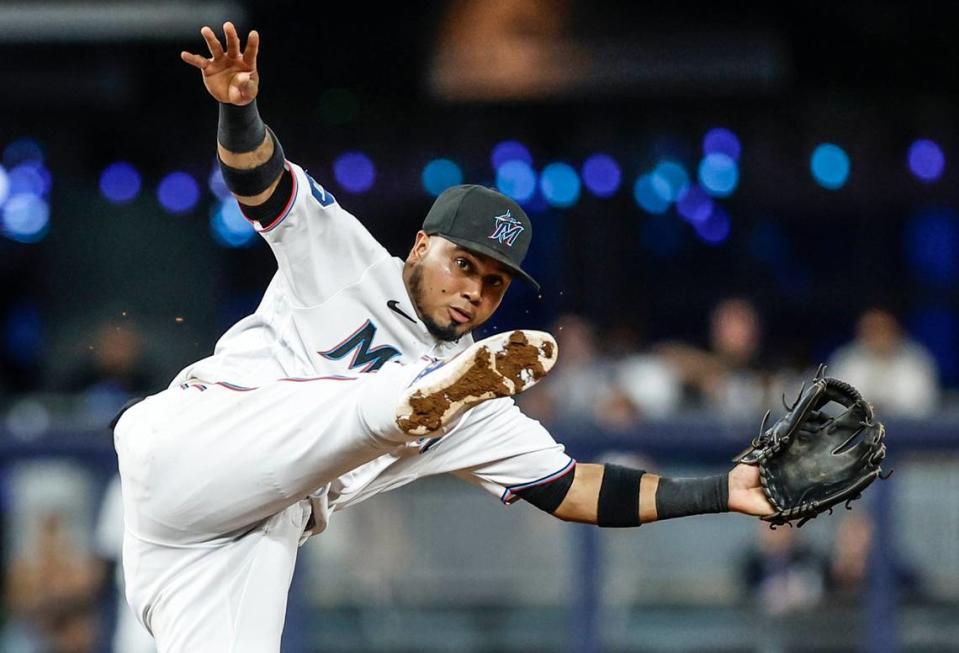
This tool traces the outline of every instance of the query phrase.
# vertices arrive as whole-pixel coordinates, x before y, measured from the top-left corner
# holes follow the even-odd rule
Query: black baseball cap
[[[532,227],[528,216],[514,200],[492,189],[477,185],[459,185],[447,189],[438,196],[424,220],[423,231],[430,235],[438,235],[466,249],[495,259],[538,291],[541,286],[520,267],[526,255],[532,236]]]

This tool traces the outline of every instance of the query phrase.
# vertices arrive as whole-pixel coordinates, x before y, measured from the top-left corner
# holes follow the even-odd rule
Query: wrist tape
[[[266,127],[262,120],[258,111],[256,99],[243,107],[227,103],[219,103],[219,117],[217,137],[219,143],[228,151],[238,153],[245,153],[254,151],[262,144],[266,133]]]
[[[672,479],[661,476],[656,493],[656,502],[657,520],[661,520],[697,514],[728,512],[728,473],[722,475],[699,478],[688,478]]]

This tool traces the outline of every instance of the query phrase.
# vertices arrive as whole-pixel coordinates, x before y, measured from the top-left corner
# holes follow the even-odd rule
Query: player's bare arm
[[[239,34],[231,21],[223,25],[225,48],[210,26],[204,26],[200,31],[209,51],[210,57],[184,51],[180,55],[182,60],[200,70],[205,88],[221,106],[217,150],[221,163],[225,165],[224,176],[231,191],[240,203],[249,206],[261,206],[270,199],[280,184],[283,173],[282,162],[274,163],[277,146],[275,138],[263,125],[255,103],[259,87],[259,77],[256,66],[259,47],[259,33],[253,29],[247,37],[246,48],[242,48]],[[238,175],[232,184],[229,169],[248,172],[246,176]],[[257,171],[261,172],[260,178],[252,177]]]
[[[767,516],[775,511],[762,492],[757,468],[743,464],[738,465],[727,474],[708,478],[673,479],[613,465],[578,464],[567,483],[565,495],[552,513],[556,517],[566,521],[612,526],[635,526],[663,519],[689,515],[732,511],[754,516]],[[540,504],[540,497],[523,496],[535,504]]]

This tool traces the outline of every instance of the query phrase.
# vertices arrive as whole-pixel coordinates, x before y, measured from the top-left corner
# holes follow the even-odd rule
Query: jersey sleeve
[[[289,197],[278,214],[268,219],[256,220],[246,216],[256,230],[268,243],[276,259],[280,272],[288,283],[294,298],[303,307],[312,307],[323,303],[339,291],[360,279],[367,269],[390,255],[352,214],[342,208],[333,195],[319,184],[299,166],[288,161],[286,165],[292,176],[292,187]]]
[[[576,462],[539,422],[524,415],[510,399],[504,399],[485,403],[474,410],[467,428],[479,430],[467,436],[474,449],[469,457],[475,462],[454,472],[455,476],[479,486],[509,505],[519,498],[515,491],[551,482],[573,472]]]

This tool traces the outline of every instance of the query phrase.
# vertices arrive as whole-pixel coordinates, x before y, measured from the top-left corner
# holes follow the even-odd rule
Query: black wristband
[[[640,525],[639,509],[640,495],[640,481],[644,471],[606,463],[598,498],[597,513],[597,525],[601,527],[634,527]]]
[[[656,502],[657,520],[661,520],[697,514],[728,512],[728,473],[719,475],[701,478],[682,478],[678,479],[660,478],[656,494]]]
[[[273,143],[274,148],[271,157],[265,162],[253,168],[247,169],[234,168],[227,165],[218,157],[219,165],[227,188],[236,195],[246,197],[252,197],[265,191],[283,173],[285,162],[285,157],[282,147],[273,132],[267,128]]]
[[[252,152],[263,143],[266,132],[266,127],[262,120],[258,111],[256,99],[248,104],[242,106],[226,103],[219,103],[219,116],[217,138],[220,145],[230,152],[241,153]]]

